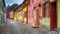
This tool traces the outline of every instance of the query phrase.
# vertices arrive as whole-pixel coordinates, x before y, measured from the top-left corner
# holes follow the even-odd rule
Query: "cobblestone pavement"
[[[6,23],[5,22],[5,26],[1,27],[0,28],[0,34],[21,34],[20,30],[18,30],[17,26],[16,26],[14,21],[9,19],[8,19]]]
[[[45,29],[41,27],[42,28],[32,28],[31,26],[24,24],[23,24],[20,22],[14,22],[13,20],[9,19],[7,19],[7,23],[6,21],[5,25],[6,26],[0,27],[0,34],[48,34],[48,31]]]

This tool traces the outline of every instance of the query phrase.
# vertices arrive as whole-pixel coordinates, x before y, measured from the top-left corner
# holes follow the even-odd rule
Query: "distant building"
[[[15,21],[19,21],[19,20],[26,24],[27,22],[27,12],[28,0],[25,0],[21,5],[17,6],[14,10],[14,19]]]
[[[17,7],[19,5],[15,4],[14,4],[11,6],[8,5],[5,10],[5,14],[6,13],[8,14],[6,15],[8,19],[15,19],[13,17],[15,16],[13,15],[14,13],[13,9]]]

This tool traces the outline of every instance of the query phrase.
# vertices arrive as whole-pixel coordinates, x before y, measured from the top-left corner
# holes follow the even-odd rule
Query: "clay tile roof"
[[[13,11],[17,10],[19,7],[21,9],[24,4],[25,4],[26,0],[24,0],[23,3],[13,9]]]

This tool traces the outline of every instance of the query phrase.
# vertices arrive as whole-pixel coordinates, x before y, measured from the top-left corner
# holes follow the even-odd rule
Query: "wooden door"
[[[50,15],[50,30],[53,31],[57,31],[57,1],[53,1],[55,2],[50,2],[50,9],[49,7]]]

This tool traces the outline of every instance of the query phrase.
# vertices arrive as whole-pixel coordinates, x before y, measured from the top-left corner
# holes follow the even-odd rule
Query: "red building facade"
[[[41,18],[42,20],[42,17],[46,18],[44,17],[49,17],[50,19],[50,30],[53,31],[57,31],[57,24],[58,26],[57,17],[57,0],[48,0],[50,1],[46,0],[43,4],[43,1],[41,0],[30,0],[30,2],[28,6],[28,24],[33,25],[31,26],[36,26],[36,25],[40,27],[42,22]]]
[[[51,1],[46,1],[43,5],[43,16],[45,17],[49,17],[50,19],[50,30],[53,31],[57,31],[57,24],[58,26],[57,17],[57,0],[49,0]]]
[[[12,11],[8,12],[6,12],[7,14],[7,18],[9,19],[13,19],[14,15],[13,16],[14,12]]]
[[[42,0],[29,0],[28,11],[28,24],[32,25],[34,27],[40,27],[41,25],[42,12]]]

